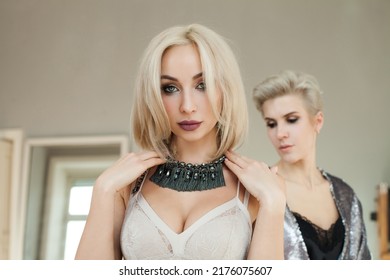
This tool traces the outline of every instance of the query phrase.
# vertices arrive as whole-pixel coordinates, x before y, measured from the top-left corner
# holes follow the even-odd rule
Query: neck
[[[288,182],[294,183],[298,185],[303,186],[309,189],[313,188],[314,186],[320,184],[322,176],[314,161],[310,163],[302,161],[291,164],[280,160],[277,164],[278,168],[278,173]]]
[[[175,160],[184,162],[197,164],[206,163],[214,160],[217,149],[217,145],[215,140],[215,136],[213,136],[212,140],[208,139],[205,141],[197,141],[191,142],[180,140],[174,142],[175,151],[174,158]]]

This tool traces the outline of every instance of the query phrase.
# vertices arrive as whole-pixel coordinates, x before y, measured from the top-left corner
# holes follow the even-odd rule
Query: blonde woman
[[[285,208],[284,184],[276,174],[276,169],[269,169],[267,165],[250,159],[233,152],[243,141],[247,128],[247,110],[243,85],[237,62],[229,46],[222,37],[205,26],[194,24],[187,26],[170,27],[152,39],[142,58],[136,83],[132,115],[133,133],[136,143],[144,150],[128,154],[99,176],[94,187],[90,211],[76,256],[79,259],[283,259],[283,220]]]
[[[284,235],[285,241],[284,251],[285,259],[370,259],[371,255],[367,245],[366,232],[362,214],[362,206],[354,191],[347,183],[317,167],[316,158],[316,140],[325,120],[322,111],[321,92],[317,80],[312,76],[304,73],[293,71],[283,71],[282,73],[268,77],[253,89],[253,97],[257,108],[261,113],[267,127],[268,136],[280,158],[276,165],[279,175],[284,178],[286,185],[287,204]]]

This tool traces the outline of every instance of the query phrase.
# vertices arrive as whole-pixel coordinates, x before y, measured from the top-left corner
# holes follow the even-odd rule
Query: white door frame
[[[18,222],[17,228],[18,230],[16,234],[17,243],[15,247],[15,252],[14,259],[23,259],[24,239],[24,234],[26,223],[26,218],[28,191],[29,185],[32,149],[35,147],[67,147],[71,146],[78,147],[86,147],[101,146],[113,144],[120,146],[120,155],[122,156],[129,152],[129,141],[127,136],[119,135],[113,135],[111,136],[92,136],[70,137],[35,138],[30,138],[25,140],[23,157],[22,180],[21,189],[19,194],[20,199],[19,204],[19,215],[17,220]]]
[[[20,197],[21,199],[22,186],[21,184],[23,145],[24,132],[20,129],[0,129],[0,138],[5,139],[12,142],[13,149],[12,150],[11,184],[10,203],[10,221],[9,244],[9,259],[21,259],[20,250],[19,246],[21,241],[20,237],[19,226],[21,219],[21,208],[20,210],[21,202]]]

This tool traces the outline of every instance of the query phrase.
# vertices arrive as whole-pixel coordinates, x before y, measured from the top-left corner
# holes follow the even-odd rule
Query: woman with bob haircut
[[[151,40],[142,57],[136,82],[132,114],[133,137],[142,151],[130,153],[122,158],[98,177],[94,185],[91,205],[85,228],[76,255],[77,259],[283,259],[283,225],[285,206],[284,182],[276,175],[276,169],[233,152],[244,142],[248,124],[247,108],[244,89],[237,61],[225,39],[207,27],[197,24],[186,26],[177,26],[166,29]]]
[[[263,116],[267,129],[268,136],[280,158],[276,165],[279,175],[285,180],[287,201],[284,226],[284,253],[285,259],[312,259],[317,260],[334,259],[371,259],[371,255],[367,245],[367,239],[361,204],[352,188],[341,179],[332,175],[317,167],[316,160],[316,142],[324,121],[322,106],[321,90],[315,77],[305,73],[287,70],[267,78],[254,88],[253,97],[256,106]]]

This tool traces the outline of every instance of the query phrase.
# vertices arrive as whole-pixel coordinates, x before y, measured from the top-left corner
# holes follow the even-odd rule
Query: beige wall
[[[319,166],[341,177],[355,189],[363,204],[370,247],[377,258],[376,222],[370,221],[369,215],[375,208],[375,186],[382,181],[390,182],[390,128],[387,108],[390,104],[389,79],[390,69],[390,1],[384,0],[178,0],[157,1],[141,0],[0,0],[0,128],[22,128],[27,137],[44,136],[62,136],[129,133],[129,113],[132,86],[139,57],[151,37],[168,26],[196,22],[207,25],[230,39],[240,61],[248,96],[251,124],[250,136],[241,152],[270,163],[276,161],[276,155],[267,141],[263,124],[251,101],[250,94],[253,86],[266,76],[284,69],[297,69],[316,75],[324,91],[325,111],[325,126],[320,137],[318,157]]]

